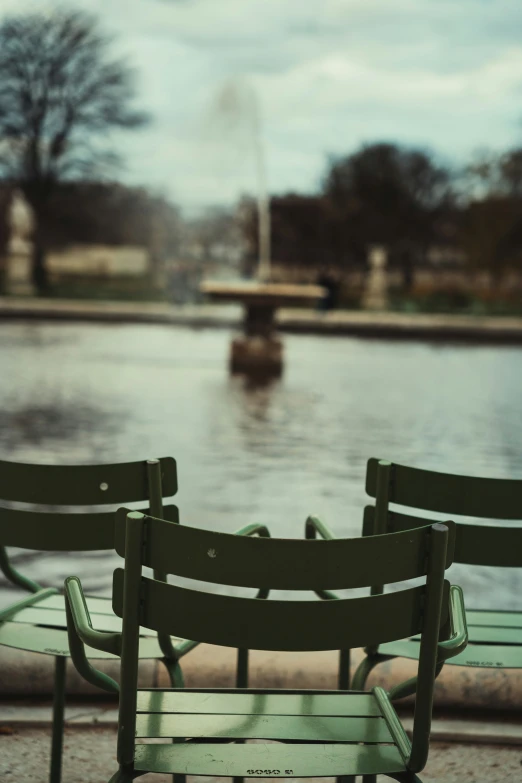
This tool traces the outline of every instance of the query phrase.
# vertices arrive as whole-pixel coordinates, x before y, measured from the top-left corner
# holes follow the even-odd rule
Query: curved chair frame
[[[65,584],[73,661],[83,671],[82,644],[121,653],[118,749],[119,768],[110,783],[126,783],[148,772],[205,775],[280,777],[363,775],[368,782],[378,773],[406,783],[416,781],[427,760],[435,671],[442,649],[447,657],[467,643],[461,591],[444,580],[444,571],[452,562],[450,526],[435,524],[412,532],[337,541],[281,540],[261,537],[241,537],[181,526],[123,509],[117,514],[116,549],[125,559],[125,568],[114,571],[113,608],[123,621],[121,634],[110,636],[93,632],[79,580],[70,576]],[[403,637],[406,628],[422,634],[412,742],[407,737],[387,693],[378,687],[372,693],[206,689],[198,690],[162,689],[139,691],[137,685],[139,626],[231,647],[274,650],[344,649]],[[324,590],[369,586],[378,573],[389,582],[426,576],[424,585],[385,595],[330,601],[259,600],[193,590],[143,576],[143,566],[187,578],[266,591],[265,586],[282,590]],[[168,738],[169,744],[138,744],[135,738]],[[247,739],[277,739],[279,744],[244,745]]]
[[[146,501],[152,513],[178,521],[177,506],[163,504],[163,498],[177,493],[177,475],[175,459],[169,457],[154,460],[118,464],[77,466],[37,465],[0,461],[0,497],[5,504],[26,503],[29,510],[0,506],[0,569],[9,582],[30,594],[0,611],[0,644],[55,656],[54,691],[50,783],[59,783],[61,776],[66,682],[66,660],[69,655],[66,630],[65,601],[56,588],[44,587],[18,571],[12,563],[6,547],[20,547],[34,550],[67,552],[114,549],[114,512],[100,510],[100,506]],[[173,684],[183,685],[183,678],[179,660],[197,643],[177,640],[173,642],[169,636],[149,633],[143,640],[141,657],[162,659]],[[113,614],[109,602],[99,597],[89,600],[98,626],[119,628],[122,624]],[[112,658],[113,652],[89,649],[89,657]],[[62,508],[69,506],[83,507],[80,513],[71,513]],[[41,512],[41,505],[51,506],[53,511]],[[158,571],[155,578],[165,578]]]
[[[424,526],[428,521],[425,517],[402,513],[390,509],[390,504],[453,516],[460,515],[482,519],[497,519],[511,521],[522,521],[522,480],[478,477],[450,474],[409,467],[372,458],[367,463],[366,490],[368,495],[375,498],[375,506],[368,506],[365,510],[362,535],[413,529]],[[492,668],[499,669],[522,668],[522,611],[483,610],[467,607],[466,617],[469,634],[469,644],[465,652],[452,658],[451,665],[479,668]],[[505,525],[501,523],[479,524],[467,522],[456,522],[454,563],[505,568],[522,568],[522,526]],[[418,655],[418,642],[414,638],[383,646],[370,656],[357,675],[356,684],[365,682],[368,671],[380,662],[400,656],[416,659]],[[372,588],[372,594],[376,594],[382,589],[379,585]]]
[[[366,493],[375,499],[375,505],[365,507],[362,533],[366,536],[416,529],[434,521],[424,517],[396,511],[394,505],[448,515],[459,515],[484,519],[522,520],[522,480],[474,477],[449,474],[409,467],[373,458],[367,462]],[[466,615],[470,642],[465,651],[451,657],[449,664],[482,668],[522,668],[522,611],[468,609]],[[522,568],[522,526],[502,525],[502,523],[479,524],[467,522],[455,522],[455,539],[454,562],[462,564],[508,568]],[[417,638],[409,638],[365,650],[366,655],[354,675],[351,687],[364,688],[369,673],[378,664],[399,657],[418,659],[419,645]],[[334,537],[324,523],[312,518],[307,524],[308,536]],[[341,661],[340,675],[347,688],[349,680],[349,650]],[[372,596],[383,593],[383,584],[374,584],[371,590]],[[397,687],[392,698],[401,698],[409,693]],[[336,596],[323,594],[323,598]],[[441,660],[437,669],[443,668]]]

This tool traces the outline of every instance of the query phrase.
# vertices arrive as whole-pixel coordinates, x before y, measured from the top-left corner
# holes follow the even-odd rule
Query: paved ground
[[[432,746],[428,765],[422,776],[423,783],[517,783],[522,779],[522,746],[479,745],[435,742]],[[106,783],[116,769],[115,754],[116,732],[113,727],[96,728],[67,728],[65,740],[63,783]],[[15,729],[13,733],[1,733],[9,730],[4,726],[0,731],[0,780],[4,783],[47,783],[47,767],[49,755],[49,731],[45,729]],[[147,776],[138,779],[144,783],[171,783],[171,776]],[[192,783],[213,783],[211,778],[191,778]]]

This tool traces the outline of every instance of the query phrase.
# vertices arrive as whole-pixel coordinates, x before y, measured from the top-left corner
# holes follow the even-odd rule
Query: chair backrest
[[[425,709],[431,708],[438,639],[449,635],[449,585],[443,574],[452,561],[453,525],[434,524],[412,531],[358,539],[302,540],[245,537],[177,525],[123,509],[116,513],[116,549],[125,559],[125,568],[115,570],[113,585],[113,610],[123,621],[120,715],[130,733],[129,718],[135,712],[139,626],[203,642],[241,648],[295,651],[343,649],[375,644],[422,633],[420,668],[423,672]],[[394,582],[425,576],[426,584],[378,596],[324,601],[265,600],[218,594],[156,581],[141,574],[144,566],[186,578],[227,585],[288,590],[342,589],[370,586],[376,578]]]
[[[163,498],[173,496],[177,491],[177,476],[175,459],[167,457],[158,460],[102,465],[69,466],[53,465],[35,465],[0,461],[0,501],[22,503],[31,506],[44,505],[58,507],[53,512],[28,509],[23,510],[0,506],[0,546],[9,546],[40,550],[82,551],[114,548],[114,511],[95,509],[73,513],[62,509],[69,506],[95,507],[142,501],[147,501],[147,511],[174,521],[178,520],[178,510],[174,505],[163,506]]]
[[[423,527],[433,521],[420,516],[400,513],[389,508],[389,503],[447,515],[460,515],[485,519],[522,520],[522,479],[499,479],[463,476],[413,468],[372,458],[367,462],[366,491],[369,496],[375,498],[375,506],[366,506],[364,514],[363,535],[400,531]],[[488,525],[466,522],[457,523],[454,556],[454,562],[477,565],[522,567],[522,526],[506,526],[496,523]]]
[[[164,572],[207,582],[260,589],[269,586],[271,590],[304,590],[353,588],[371,585],[372,575],[391,583],[428,575],[431,561],[426,556],[433,536],[431,525],[411,532],[368,538],[319,541],[245,537],[176,525],[142,515],[144,531],[141,565]],[[141,625],[186,638],[225,646],[272,650],[320,650],[341,649],[397,639],[421,631],[424,617],[421,608],[425,587],[421,586],[388,594],[383,601],[364,597],[326,602],[310,601],[262,600],[222,595],[162,583],[141,576]],[[113,584],[113,607],[116,614],[122,617],[124,601],[124,570],[116,569]],[[118,511],[116,529],[116,551],[124,557],[126,552],[126,519]],[[445,554],[444,569],[453,561],[450,546]],[[310,639],[310,626],[322,629],[321,633]],[[223,622],[224,617],[234,618],[232,622]]]

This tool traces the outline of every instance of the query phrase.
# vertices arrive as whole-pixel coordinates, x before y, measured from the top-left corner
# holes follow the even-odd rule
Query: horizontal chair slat
[[[233,535],[172,524],[159,520],[148,519],[143,560],[144,565],[168,573],[197,580],[236,586],[290,590],[318,590],[363,587],[371,584],[371,573],[381,583],[398,582],[425,575],[427,571],[426,553],[431,532],[431,527],[389,535],[364,538],[325,540],[276,539]],[[125,553],[126,510],[120,509],[117,514],[116,529],[116,550],[122,557]],[[447,566],[453,561],[451,543],[448,549]]]
[[[374,696],[370,693],[350,693],[348,699],[344,693],[325,693],[309,691],[305,693],[254,691],[243,693],[236,690],[223,692],[180,690],[138,690],[137,712],[154,712],[188,714],[192,713],[227,714],[299,715],[320,716],[344,716],[375,717],[381,714]]]
[[[393,463],[389,500],[393,503],[421,509],[453,515],[475,516],[481,518],[522,519],[522,479],[502,479],[474,477],[443,473],[404,466]],[[367,466],[366,491],[369,496],[376,497],[378,463],[379,459],[371,458]]]
[[[49,513],[24,511],[0,508],[0,542],[5,546],[46,551],[84,551],[110,549],[114,549],[114,512],[86,513]]]
[[[69,655],[69,646],[67,630],[58,628],[31,625],[23,623],[6,621],[0,624],[0,645],[14,648],[18,650],[24,650],[52,655]],[[148,636],[140,636],[140,658],[147,658],[151,659],[161,657],[161,651],[155,633],[147,631]],[[87,648],[87,657],[95,659],[115,659],[114,654],[92,648]],[[173,643],[177,644],[179,640],[173,639]]]
[[[271,778],[275,774],[283,776],[287,774],[293,777],[334,777],[348,774],[367,775],[378,774],[385,770],[389,773],[406,771],[405,763],[396,745],[362,745],[345,743],[303,744],[249,744],[197,743],[155,744],[136,744],[135,757],[135,769],[150,772],[175,773],[206,776],[249,776]]]
[[[470,642],[465,650],[454,658],[452,658],[452,665],[460,665],[473,666],[498,669],[522,669],[522,645],[484,644],[478,644]]]
[[[522,629],[522,611],[518,612],[491,610],[472,610],[466,609],[466,616],[468,628],[475,625],[484,626],[510,628],[518,628]]]
[[[471,641],[464,651],[450,660],[452,665],[481,667],[488,668],[509,668],[522,669],[522,645],[493,643],[479,644],[475,643]],[[400,656],[412,659],[419,659],[420,641],[401,640],[384,644],[378,648],[381,653],[387,655]]]
[[[151,629],[217,645],[265,650],[302,651],[343,649],[399,639],[420,632],[422,617],[422,602],[425,590],[423,586],[371,597],[325,601],[278,601],[220,595],[192,590],[142,577],[142,603],[140,624]],[[121,618],[123,609],[123,569],[114,571],[113,596],[113,609]],[[446,582],[446,596],[444,602],[447,617],[447,596],[450,585]],[[234,618],[231,622],[223,621],[226,617]]]
[[[66,628],[67,624],[66,615],[64,606],[62,611],[55,609],[49,609],[41,608],[37,605],[23,609],[17,614],[10,619],[15,622],[51,627],[62,628]],[[117,632],[121,631],[121,619],[113,615],[100,614],[91,616],[92,623],[95,630],[110,632]],[[63,596],[61,600],[65,603]]]
[[[358,717],[317,717],[257,715],[253,716],[208,714],[203,715],[147,714],[137,715],[136,736],[142,738],[209,738],[285,740],[339,742],[393,743],[393,739],[383,717],[379,717],[363,720]]]
[[[476,625],[468,626],[469,644],[513,645],[522,647],[522,628],[518,627],[507,627]],[[413,637],[418,641],[421,637]]]
[[[0,544],[4,546],[49,551],[89,551],[114,549],[115,533],[115,512],[62,513],[58,512],[42,512],[0,508]],[[163,516],[172,522],[177,522],[179,518],[178,509],[174,504],[164,505]],[[144,509],[142,513],[147,513],[149,509]]]
[[[13,622],[52,628],[67,628],[67,622],[65,608],[65,598],[61,596],[64,605],[63,610],[41,608],[37,605],[28,607],[22,610],[9,619]],[[91,615],[92,626],[96,630],[106,632],[121,632],[122,627],[122,623],[120,618],[112,614],[95,614]],[[139,633],[143,636],[152,636],[154,632],[148,629],[141,628]]]
[[[0,500],[53,505],[98,505],[124,503],[147,500],[149,496],[147,474],[147,465],[145,461],[103,465],[82,465],[76,466],[38,465],[0,461]],[[164,497],[169,497],[177,493],[176,461],[170,457],[160,458],[162,478],[162,491]]]
[[[487,525],[460,522],[455,527],[455,537],[454,562],[473,565],[483,565],[503,567],[522,567],[522,525],[518,527],[509,527],[494,523]],[[388,517],[390,531],[396,532],[419,528],[423,528],[432,521],[425,518],[394,512],[389,512]],[[371,524],[375,511],[375,507],[369,506],[365,509],[365,531],[371,528]]]
[[[480,644],[486,643],[490,643],[502,645],[515,645],[522,646],[522,628],[481,626],[471,626],[468,630],[470,643]]]
[[[113,616],[111,597],[103,597],[88,595],[86,597],[89,612],[91,616],[99,614]],[[64,610],[65,604],[65,600],[63,594],[55,594],[49,596],[43,600],[38,601],[37,608],[57,609]]]

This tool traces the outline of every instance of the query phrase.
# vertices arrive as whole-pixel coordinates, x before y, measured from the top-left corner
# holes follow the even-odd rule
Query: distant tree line
[[[0,24],[0,255],[5,255],[8,239],[7,212],[12,189],[19,188],[33,209],[34,221],[32,276],[38,292],[45,293],[49,284],[46,260],[48,250],[73,243],[133,244],[149,247],[152,267],[175,248],[180,220],[176,208],[163,197],[112,182],[117,157],[110,132],[140,129],[149,118],[135,107],[135,75],[127,63],[111,55],[111,42],[93,16],[79,10],[64,9],[51,13],[35,12],[6,16]],[[311,271],[327,265],[343,272],[365,268],[369,245],[381,244],[387,247],[390,267],[401,270],[404,290],[412,286],[414,268],[426,264],[432,246],[443,246],[464,259],[467,269],[488,271],[493,284],[500,284],[509,269],[522,270],[522,147],[497,154],[481,154],[457,172],[426,150],[382,142],[364,145],[353,153],[330,160],[318,191],[310,195],[290,193],[271,197],[272,257],[277,265]],[[246,266],[253,270],[258,249],[257,217],[254,200],[242,199],[239,214],[246,247]],[[198,225],[200,254],[210,258],[210,246],[226,253],[215,234],[231,233],[220,215]]]
[[[49,204],[48,215],[45,227],[47,246],[54,249],[73,244],[135,245],[151,249],[161,233],[162,244],[167,251],[177,242],[179,213],[176,207],[163,196],[152,194],[145,189],[128,187],[118,183],[97,183],[73,182],[62,183],[57,187]]]
[[[426,265],[429,247],[449,247],[464,256],[468,268],[488,270],[493,281],[499,282],[507,269],[522,269],[522,147],[499,154],[481,155],[460,170],[450,169],[424,150],[384,142],[365,145],[351,154],[330,160],[318,193],[311,195],[289,193],[271,198],[272,238],[272,257],[277,265],[313,269],[322,266],[334,267],[342,272],[365,267],[368,247],[375,244],[386,245],[390,267],[401,270],[405,289],[411,287],[414,267]],[[254,202],[245,198],[242,204],[243,226],[251,260],[257,256],[257,227]]]
[[[176,208],[163,197],[113,183],[114,168],[118,160],[110,132],[140,129],[149,118],[136,108],[135,75],[127,63],[111,54],[111,42],[93,16],[79,10],[64,9],[51,13],[35,12],[6,16],[0,24],[0,255],[4,255],[8,240],[7,211],[12,190],[19,187],[32,208],[34,219],[32,274],[37,291],[45,293],[49,284],[46,260],[48,250],[73,243],[131,244],[148,247],[152,267],[175,248],[180,220]],[[342,272],[365,268],[369,245],[386,245],[391,269],[400,269],[405,291],[412,287],[414,269],[427,263],[429,249],[440,245],[464,259],[468,270],[487,270],[494,286],[501,283],[508,270],[522,270],[522,147],[497,154],[482,154],[458,171],[446,166],[428,151],[382,142],[365,145],[350,154],[331,159],[316,194],[279,194],[271,198],[272,258],[277,265],[313,271],[328,265]],[[248,265],[253,269],[259,244],[255,201],[243,198],[239,211]],[[217,216],[198,225],[200,253],[210,258],[209,248],[221,245],[215,238],[230,224]]]
[[[39,231],[48,250],[58,250],[73,244],[133,245],[146,248],[152,253],[172,254],[179,241],[179,209],[164,196],[152,193],[144,188],[126,186],[120,183],[79,182],[58,183],[55,187],[46,207],[46,219]],[[0,252],[5,253],[9,239],[9,211],[13,188],[8,182],[0,185]]]

